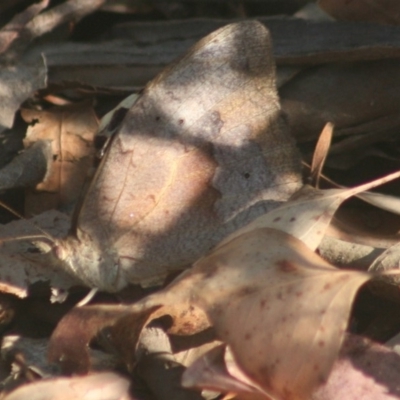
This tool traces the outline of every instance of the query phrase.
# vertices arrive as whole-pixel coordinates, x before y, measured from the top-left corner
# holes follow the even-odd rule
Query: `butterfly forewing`
[[[299,162],[294,144],[281,117],[275,85],[275,70],[268,31],[259,22],[251,21],[228,25],[204,38],[183,57],[169,67],[149,84],[141,97],[128,112],[87,194],[78,217],[77,236],[94,250],[92,263],[82,262],[78,250],[70,262],[76,271],[85,268],[86,282],[90,285],[115,290],[129,282],[149,284],[162,280],[169,271],[189,265],[229,233],[285,200],[300,186]]]

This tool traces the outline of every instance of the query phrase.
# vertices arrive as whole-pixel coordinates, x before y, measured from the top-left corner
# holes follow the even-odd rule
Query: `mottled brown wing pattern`
[[[300,165],[294,144],[281,117],[280,108],[275,86],[275,68],[272,56],[269,32],[257,21],[248,21],[229,25],[204,38],[183,57],[169,67],[149,84],[140,98],[129,111],[89,189],[78,217],[77,241],[71,237],[61,244],[63,257],[76,274],[80,274],[87,285],[115,291],[129,282],[147,284],[159,282],[169,271],[185,267],[196,260],[229,233],[288,198],[300,185]]]

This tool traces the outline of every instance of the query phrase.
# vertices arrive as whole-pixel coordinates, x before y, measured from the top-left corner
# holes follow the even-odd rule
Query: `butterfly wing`
[[[275,68],[272,56],[269,32],[257,21],[248,21],[229,25],[204,38],[182,58],[170,66],[147,86],[141,97],[128,112],[123,123],[98,171],[82,205],[78,219],[78,234],[88,236],[99,250],[104,249],[117,256],[120,281],[150,284],[160,280],[171,270],[189,265],[229,233],[285,200],[300,184],[300,162],[294,144],[282,119],[275,84]]]

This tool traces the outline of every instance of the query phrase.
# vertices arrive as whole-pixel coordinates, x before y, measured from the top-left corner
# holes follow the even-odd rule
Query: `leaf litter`
[[[198,398],[188,392],[162,390],[153,375],[174,366],[176,374],[159,375],[168,387],[177,386],[185,367],[189,367],[184,376],[184,385],[210,388],[210,382],[200,377],[191,356],[198,354],[213,372],[211,389],[238,394],[237,398],[317,399],[332,386],[331,379],[343,379],[346,369],[338,358],[356,293],[362,285],[377,276],[368,272],[337,269],[315,253],[331,222],[334,214],[344,200],[398,177],[400,173],[393,173],[371,182],[351,188],[318,190],[306,185],[301,188],[298,157],[281,114],[274,83],[275,75],[269,35],[258,23],[248,22],[228,26],[205,38],[190,52],[149,84],[142,95],[118,106],[101,126],[102,135],[111,136],[103,152],[105,156],[83,202],[78,204],[68,240],[49,240],[58,259],[71,252],[76,260],[69,265],[69,278],[62,278],[61,265],[48,254],[32,254],[29,245],[3,243],[2,255],[9,257],[8,266],[16,278],[4,277],[4,291],[30,297],[31,282],[50,279],[54,290],[57,286],[67,288],[79,284],[118,293],[106,298],[106,305],[97,304],[104,294],[96,295],[93,305],[73,308],[60,322],[56,321],[49,347],[50,359],[68,372],[86,373],[96,369],[92,346],[109,353],[134,377],[141,376],[157,398]],[[135,300],[120,301],[133,295],[133,285],[121,290],[130,283],[161,284],[168,273],[187,269],[165,287],[131,304]],[[80,387],[79,378],[52,380],[50,386],[38,386],[44,398],[65,397],[69,386]],[[99,378],[118,384],[118,375],[90,375],[82,380],[82,391],[98,398]],[[201,337],[205,332],[213,332],[207,343],[200,340],[197,354],[191,347],[179,355],[173,344],[178,338]],[[317,186],[329,146],[330,138],[315,151],[312,182]],[[384,388],[391,386],[388,380],[382,387],[350,369],[354,382],[370,386],[370,392],[385,399]],[[172,245],[185,234],[190,257],[183,262],[169,255],[183,250]],[[180,189],[191,183],[195,169],[203,173],[198,188],[190,186],[195,202]],[[381,205],[397,210],[397,198],[371,193]],[[158,197],[156,209],[164,215],[147,221],[146,208],[154,199]],[[142,231],[133,230],[126,216],[143,210],[144,216],[138,216]],[[268,168],[257,165],[250,171],[240,158],[267,160]],[[231,140],[237,133],[245,146],[235,155]],[[163,227],[161,222],[183,216],[190,222]],[[105,394],[106,398],[131,398],[123,384],[120,392]],[[171,166],[182,175],[173,176],[168,185],[161,179]],[[38,388],[33,384],[13,393],[27,397]],[[205,83],[215,85],[218,90],[204,94],[196,88]],[[85,263],[84,256],[109,259],[103,264]],[[212,240],[201,243],[204,221],[210,224],[203,233],[212,232]],[[139,261],[144,248],[147,270],[138,274]],[[86,254],[79,253],[73,231],[87,250]],[[361,394],[349,389],[341,398],[354,399]],[[269,147],[283,148],[283,155],[275,158]],[[173,158],[182,153],[189,163],[175,163]],[[161,269],[151,262],[152,252],[161,260]],[[243,82],[235,92],[226,82]],[[159,133],[153,118],[163,121],[164,127]],[[35,272],[33,259],[44,267],[42,272]],[[232,44],[243,40],[248,47],[238,49]],[[169,184],[177,192],[165,203],[168,195]],[[351,362],[357,359],[350,349],[345,357]],[[327,391],[321,398],[335,398],[336,393]],[[257,49],[265,58],[261,61],[251,52]],[[211,81],[204,80],[205,60]],[[287,84],[301,76],[297,73],[287,78]],[[113,194],[110,188],[121,184],[122,189]],[[129,154],[133,148],[139,156],[136,160]],[[178,83],[182,84],[182,90],[170,91]],[[265,182],[252,178],[269,175]],[[135,190],[128,190],[127,175]],[[250,100],[244,87],[252,87]],[[27,262],[22,268],[18,260],[20,256]],[[26,220],[16,230],[26,230]],[[40,21],[51,17],[49,13],[40,16]],[[217,232],[221,223],[230,227]],[[236,116],[238,109],[248,120]],[[203,393],[209,399],[219,394]],[[80,399],[83,395],[79,390],[73,393]],[[384,254],[380,260],[392,263]],[[129,174],[120,174],[125,165]],[[162,187],[161,196],[153,187]],[[294,122],[289,112],[289,122],[292,127]],[[158,240],[164,247],[153,246]],[[11,275],[5,268],[0,274]],[[207,211],[203,222],[199,216]],[[282,92],[287,99],[287,86]],[[193,120],[186,128],[178,128]],[[148,398],[142,393],[138,398]]]

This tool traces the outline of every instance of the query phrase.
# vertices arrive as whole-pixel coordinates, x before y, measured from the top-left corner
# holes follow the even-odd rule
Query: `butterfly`
[[[119,128],[109,142],[104,156],[83,200],[77,209],[70,234],[64,239],[55,240],[52,251],[55,263],[89,287],[115,292],[132,282],[147,286],[161,283],[170,272],[186,268],[217,244],[225,236],[286,200],[301,184],[299,155],[281,113],[275,82],[275,68],[269,31],[258,21],[245,21],[228,25],[203,38],[182,57],[170,65],[145,87],[141,95],[126,113]]]

